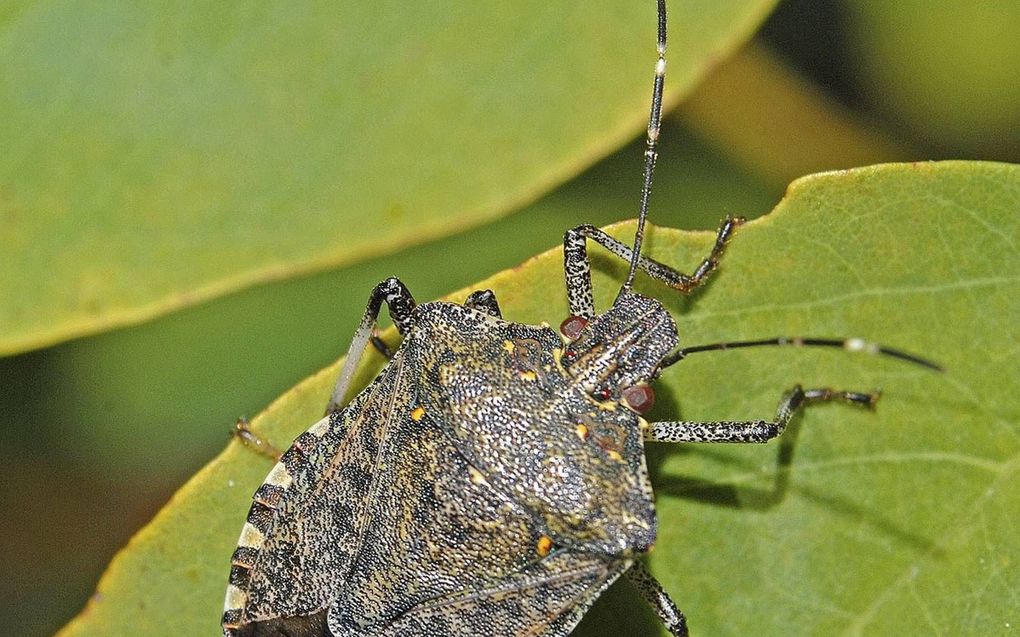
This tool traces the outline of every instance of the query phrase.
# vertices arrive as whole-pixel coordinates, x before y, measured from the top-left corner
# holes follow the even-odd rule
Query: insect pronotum
[[[657,520],[644,457],[644,442],[765,442],[781,434],[793,415],[808,402],[839,400],[870,407],[878,397],[873,393],[795,387],[783,396],[774,419],[733,422],[646,422],[642,416],[654,403],[652,384],[665,369],[696,352],[766,345],[811,345],[879,353],[938,369],[923,359],[856,339],[775,338],[679,348],[676,322],[658,301],[631,290],[638,269],[683,294],[698,288],[715,269],[740,219],[727,217],[709,254],[690,275],[640,255],[660,129],[666,44],[665,0],[658,0],[658,40],[638,221],[632,247],[587,224],[571,229],[564,236],[564,266],[570,313],[558,330],[506,321],[491,290],[474,291],[463,303],[433,302],[417,305],[400,280],[391,277],[374,287],[323,418],[295,439],[257,490],[232,559],[222,624],[225,637],[259,636],[408,637],[475,635],[567,635],[602,591],[622,575],[634,585],[673,635],[687,635],[686,618],[640,560],[656,540]],[[630,264],[627,277],[610,309],[595,312],[586,245],[591,239]],[[391,358],[378,377],[347,404],[342,404],[358,362],[370,342]],[[375,321],[384,302],[403,341],[392,353],[374,335]],[[269,449],[239,422],[241,440]]]

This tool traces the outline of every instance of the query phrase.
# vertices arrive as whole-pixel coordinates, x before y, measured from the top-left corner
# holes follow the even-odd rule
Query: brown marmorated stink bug
[[[323,419],[296,438],[258,489],[233,556],[222,624],[225,637],[259,636],[322,637],[567,635],[602,591],[623,574],[635,585],[673,635],[687,635],[686,619],[640,560],[656,540],[657,519],[644,457],[644,441],[762,443],[780,435],[795,412],[808,402],[839,399],[870,407],[876,394],[796,387],[782,398],[774,421],[718,422],[646,422],[642,417],[655,400],[651,383],[668,367],[694,352],[761,345],[817,345],[883,353],[936,369],[935,365],[907,354],[854,339],[768,339],[679,348],[675,321],[659,302],[630,290],[637,268],[683,294],[697,288],[714,269],[740,219],[725,219],[710,253],[690,276],[640,255],[659,132],[665,63],[666,23],[664,0],[658,0],[658,49],[637,230],[632,248],[587,225],[568,230],[564,239],[565,278],[571,315],[555,330],[505,321],[492,291],[473,292],[462,305],[436,301],[418,306],[400,280],[391,277],[374,288]],[[629,274],[611,308],[595,313],[585,241],[593,240],[630,264]],[[341,403],[362,354],[370,341],[391,357],[375,380],[344,407]],[[372,335],[383,301],[404,341],[393,353]],[[257,440],[243,427],[238,430],[251,442]]]

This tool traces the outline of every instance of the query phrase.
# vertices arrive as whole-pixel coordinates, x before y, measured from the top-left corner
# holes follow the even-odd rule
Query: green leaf
[[[301,5],[236,2],[204,3],[82,4],[62,0],[11,5],[0,17],[0,218],[4,226],[0,245],[0,355],[136,322],[259,282],[334,267],[459,231],[514,210],[606,154],[637,131],[646,116],[655,27],[653,3],[607,2],[420,3],[388,2]],[[775,3],[770,0],[730,0],[676,7],[672,17],[684,34],[671,49],[668,95],[672,104],[718,59],[744,39]]]
[[[692,298],[680,298],[645,279],[639,289],[664,300],[677,317],[682,343],[781,335],[861,336],[926,355],[947,366],[939,375],[898,361],[836,351],[746,350],[694,356],[668,371],[657,385],[656,419],[732,419],[769,417],[781,393],[794,384],[885,391],[875,414],[838,404],[811,407],[802,419],[786,497],[773,502],[776,446],[649,445],[662,529],[650,564],[701,635],[859,634],[896,635],[928,631],[949,634],[995,634],[1007,626],[1020,578],[1014,524],[1020,505],[1018,422],[1020,407],[1013,391],[1016,363],[1020,225],[1020,167],[988,163],[945,162],[932,164],[888,165],[813,176],[794,182],[777,210],[739,230],[714,281]],[[234,443],[190,481],[112,563],[89,606],[60,636],[104,635],[213,634],[216,630],[229,559],[252,492],[268,471],[269,462]],[[471,287],[490,287],[498,294],[505,316],[521,322],[557,321],[565,314],[560,251],[551,251]],[[252,422],[257,431],[281,445],[317,419],[336,374],[335,365],[300,384]],[[662,631],[624,583],[613,588],[582,623],[582,635],[656,635]],[[656,228],[648,238],[651,256],[690,270],[706,252],[713,236]],[[612,302],[623,267],[594,250],[600,307]],[[361,380],[382,362],[371,354]],[[626,239],[632,226],[622,223],[611,231]]]

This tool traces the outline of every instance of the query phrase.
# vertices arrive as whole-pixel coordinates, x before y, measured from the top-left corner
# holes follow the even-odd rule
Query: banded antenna
[[[643,181],[640,203],[640,208],[628,274],[621,291],[629,290],[635,277],[638,265],[646,218],[648,214],[648,209],[654,170],[657,157],[657,143],[660,131],[665,69],[666,36],[667,37],[665,0],[657,0],[658,12],[658,29],[657,46],[658,58],[656,63],[649,121],[647,132]]]

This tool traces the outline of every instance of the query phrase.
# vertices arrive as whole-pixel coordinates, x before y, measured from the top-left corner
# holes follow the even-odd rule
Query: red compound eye
[[[646,385],[636,385],[625,389],[622,393],[622,400],[633,410],[638,413],[643,414],[650,410],[654,404],[655,400],[654,390],[650,387]]]
[[[569,362],[575,360],[577,356],[577,354],[570,350],[568,350],[564,352],[563,357],[565,359]]]
[[[582,317],[574,315],[571,315],[561,323],[560,328],[561,333],[570,340],[576,340],[588,323],[588,320]]]

